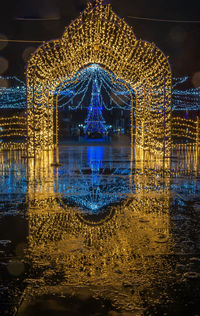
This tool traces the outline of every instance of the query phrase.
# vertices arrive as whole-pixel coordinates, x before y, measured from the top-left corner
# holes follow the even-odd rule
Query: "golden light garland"
[[[93,63],[98,64],[114,73],[117,77],[128,83],[133,89],[137,98],[136,109],[136,144],[153,152],[159,151],[165,155],[169,155],[171,148],[171,70],[167,57],[153,44],[141,40],[137,40],[131,27],[116,15],[112,10],[110,4],[104,5],[101,1],[97,0],[94,7],[90,2],[80,16],[67,27],[61,39],[48,42],[39,47],[30,59],[27,69],[27,104],[28,126],[28,150],[30,155],[37,154],[40,150],[53,148],[54,139],[54,124],[53,119],[54,97],[54,92],[59,85],[67,79],[72,80],[77,71]],[[131,134],[133,128],[131,123]]]
[[[27,122],[25,117],[19,116],[13,115],[15,116],[7,117],[1,117],[0,120],[0,149],[6,150],[7,149],[11,149],[15,150],[22,149],[22,150],[26,147],[27,129]],[[20,142],[13,142],[13,136],[15,139],[20,137],[21,138]]]
[[[198,147],[199,145],[200,133],[200,129],[199,118],[198,115],[196,120],[180,118],[181,117],[176,117],[172,118],[172,135],[173,139],[181,138],[185,140],[186,139],[190,140],[191,141]]]

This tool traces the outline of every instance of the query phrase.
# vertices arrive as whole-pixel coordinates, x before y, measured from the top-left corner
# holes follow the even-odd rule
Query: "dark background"
[[[132,26],[137,38],[153,42],[168,56],[172,67],[173,76],[179,76],[188,75],[196,78],[195,86],[200,86],[200,23],[179,23],[159,22],[139,20],[129,18],[128,16],[144,17],[151,18],[185,20],[200,20],[200,1],[170,0],[111,0],[113,10],[129,24]],[[0,9],[0,30],[1,36],[5,36],[9,39],[32,40],[40,40],[45,41],[61,37],[65,29],[72,20],[78,17],[80,11],[84,10],[87,0],[21,0],[9,1],[1,0]],[[0,67],[0,75],[15,75],[24,80],[25,80],[25,69],[29,55],[41,44],[25,43],[9,43],[6,45],[0,43],[0,57],[4,57],[7,61],[7,66],[4,67],[2,72]]]

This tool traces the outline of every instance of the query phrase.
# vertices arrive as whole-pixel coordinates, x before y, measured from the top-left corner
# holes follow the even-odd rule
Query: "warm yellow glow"
[[[166,56],[153,44],[141,40],[137,40],[131,27],[130,27],[112,11],[110,4],[104,6],[101,1],[96,1],[96,7],[89,3],[85,11],[81,13],[79,17],[67,27],[61,39],[48,42],[38,48],[30,60],[27,69],[28,143],[29,154],[38,153],[41,149],[52,148],[54,135],[53,126],[53,105],[54,101],[53,97],[55,89],[67,78],[71,80],[79,69],[84,68],[93,63],[99,64],[113,72],[116,76],[129,84],[135,92],[137,100],[136,109],[136,144],[143,148],[155,152],[159,151],[165,155],[169,155],[171,147],[171,70]],[[131,123],[132,121],[132,110],[131,112]]]
[[[24,139],[23,142],[13,142],[13,137],[22,137],[26,138],[27,134],[27,125],[26,118],[21,116],[18,116],[14,115],[16,116],[6,117],[0,117],[0,149],[22,149],[22,150],[26,148],[26,142]]]
[[[143,152],[140,148],[136,148],[135,157],[136,162],[134,180],[136,192],[131,194],[121,205],[111,206],[110,211],[104,219],[94,222],[85,219],[82,213],[75,207],[65,205],[56,191],[56,180],[51,163],[53,159],[53,151],[45,151],[39,155],[39,159],[28,159],[29,169],[29,187],[27,196],[29,227],[29,246],[27,252],[28,259],[37,270],[41,267],[43,271],[41,277],[45,279],[46,274],[62,273],[62,286],[71,285],[77,287],[89,285],[92,292],[92,287],[104,289],[109,284],[115,289],[116,305],[121,304],[127,308],[132,300],[132,293],[126,295],[126,303],[121,295],[122,282],[133,282],[137,276],[137,268],[142,269],[142,275],[148,283],[155,273],[147,269],[152,265],[152,260],[159,255],[173,253],[172,246],[172,240],[169,229],[169,207],[170,195],[168,187],[169,177],[163,178],[163,160],[158,156],[155,162],[155,157]],[[157,185],[160,181],[164,181],[164,190],[152,190],[152,185]],[[167,160],[165,166],[167,172],[170,164]],[[41,291],[49,291],[46,285]],[[56,291],[57,287],[55,285],[52,290]],[[51,267],[43,269],[44,266]],[[154,167],[156,170],[153,174]]]
[[[199,135],[200,133],[199,118],[198,115],[196,121],[191,119],[186,119],[178,117],[176,117],[172,118],[172,136],[175,137],[183,137],[192,141],[197,145],[198,148],[199,144]]]

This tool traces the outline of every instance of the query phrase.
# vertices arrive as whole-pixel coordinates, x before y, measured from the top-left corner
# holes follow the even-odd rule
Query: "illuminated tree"
[[[87,134],[91,133],[91,134],[95,133],[99,133],[103,134],[106,130],[105,123],[102,113],[102,106],[99,93],[97,84],[96,80],[95,80],[92,86],[92,90],[91,103],[89,107],[88,108],[88,113],[87,117],[85,121],[86,126],[85,130]]]

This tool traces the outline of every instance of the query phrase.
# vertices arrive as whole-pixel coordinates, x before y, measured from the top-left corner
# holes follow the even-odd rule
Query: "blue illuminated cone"
[[[87,134],[91,134],[98,133],[102,134],[107,131],[106,130],[105,121],[102,114],[102,106],[99,93],[97,84],[96,80],[95,80],[92,86],[92,90],[91,103],[89,107],[88,108],[88,114],[86,119],[85,122],[86,128],[85,126],[85,131]]]

